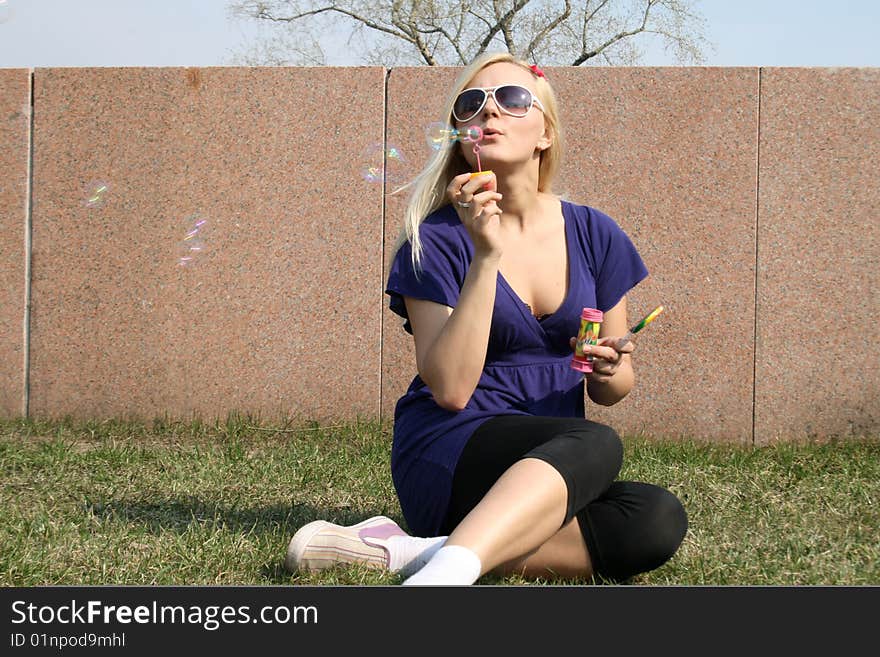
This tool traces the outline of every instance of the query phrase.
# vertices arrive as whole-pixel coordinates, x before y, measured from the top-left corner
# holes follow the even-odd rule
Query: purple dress
[[[406,522],[415,536],[437,536],[447,511],[456,463],[470,436],[482,422],[503,414],[585,417],[583,375],[570,367],[572,352],[568,340],[578,333],[581,310],[587,306],[607,311],[649,273],[630,239],[610,217],[592,208],[562,201],[569,268],[567,295],[558,310],[538,321],[499,272],[485,365],[478,384],[465,409],[455,412],[438,407],[425,383],[417,374],[395,408],[391,465],[392,477]],[[412,334],[403,295],[455,307],[474,251],[470,236],[450,204],[430,214],[420,226],[422,246],[422,268],[417,278],[412,268],[410,243],[405,242],[394,256],[386,288],[392,311],[404,318],[404,329]]]

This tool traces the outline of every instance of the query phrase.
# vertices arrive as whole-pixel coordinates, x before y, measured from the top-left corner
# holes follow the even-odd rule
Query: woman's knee
[[[622,440],[618,434],[612,427],[588,420],[584,420],[556,434],[557,439],[568,439],[561,448],[576,459],[603,465],[606,470],[614,472],[612,476],[616,476],[622,466],[624,450]]]
[[[679,499],[670,491],[652,484],[628,481],[616,481],[602,498],[584,510],[584,525],[588,527],[585,538],[598,559],[596,565],[597,572],[604,577],[623,582],[636,574],[653,570],[667,562],[678,550],[688,529],[687,514]]]
[[[585,421],[559,431],[554,438],[538,446],[523,456],[544,460],[556,469],[565,480],[568,491],[566,522],[572,519],[576,512],[600,496],[611,484],[619,473],[623,457],[623,445],[617,433],[609,427],[593,422]]]
[[[580,448],[579,461],[585,463],[591,463],[600,470],[607,479],[606,487],[618,476],[623,463],[624,449],[622,441],[617,432],[610,426],[586,420],[586,426],[577,429],[563,435],[576,438]]]
[[[615,472],[619,472],[620,468],[622,467],[624,451],[622,440],[616,430],[609,426],[592,422],[595,428],[590,439],[601,444],[601,448],[606,455],[609,462],[614,464],[615,468]]]
[[[664,562],[673,556],[680,546],[688,530],[688,517],[683,505],[677,496],[663,488],[658,487],[654,498],[653,515],[653,527],[656,538],[656,548],[659,556]]]
[[[665,488],[648,484],[642,484],[649,487],[650,494],[647,498],[641,520],[641,535],[647,537],[642,546],[642,564],[638,571],[645,572],[656,569],[671,559],[678,550],[687,532],[688,521],[686,512],[679,498]]]

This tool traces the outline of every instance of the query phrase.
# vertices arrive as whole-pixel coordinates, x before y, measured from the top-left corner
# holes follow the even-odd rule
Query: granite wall
[[[8,417],[224,417],[231,412],[316,420],[389,417],[415,371],[412,343],[383,297],[384,277],[406,198],[393,190],[414,177],[431,153],[424,134],[458,68],[224,68],[0,69],[0,331],[0,415]],[[636,359],[638,385],[626,400],[611,408],[589,405],[588,414],[628,434],[752,444],[801,439],[876,435],[880,427],[877,338],[880,139],[880,69],[780,68],[557,68],[545,72],[558,93],[567,153],[555,192],[601,209],[617,220],[637,245],[652,275],[628,295],[633,320],[662,303],[667,310],[640,339]]]

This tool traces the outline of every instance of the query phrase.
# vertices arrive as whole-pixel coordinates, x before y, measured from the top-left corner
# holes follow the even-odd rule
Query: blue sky
[[[66,66],[207,66],[232,65],[234,52],[242,50],[260,29],[228,18],[226,0],[0,0],[0,68]],[[871,0],[703,0],[696,3],[708,23],[707,37],[716,48],[706,52],[708,66],[880,66],[880,41],[875,34],[880,22],[880,2]],[[641,63],[645,65],[672,65],[676,62],[658,51]],[[359,62],[340,59],[327,61],[333,65],[353,65]]]

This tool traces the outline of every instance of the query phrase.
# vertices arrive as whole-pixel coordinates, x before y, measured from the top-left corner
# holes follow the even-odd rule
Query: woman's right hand
[[[469,173],[462,174],[453,178],[447,188],[447,196],[473,241],[476,254],[487,256],[501,257],[502,249],[500,230],[500,216],[502,212],[497,203],[503,196],[497,192],[497,180],[494,173],[488,172],[479,176],[472,177]]]

